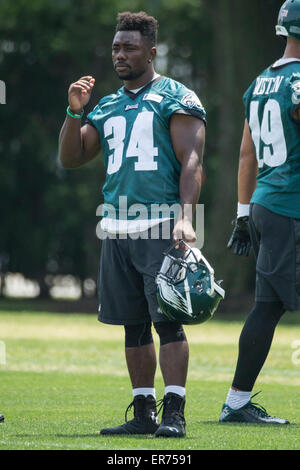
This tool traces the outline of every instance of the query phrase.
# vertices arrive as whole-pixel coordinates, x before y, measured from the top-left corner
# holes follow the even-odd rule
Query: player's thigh
[[[259,235],[259,246],[257,254],[256,269],[256,301],[271,301],[278,300],[282,302],[286,310],[296,310],[298,302],[297,285],[299,286],[299,263],[297,269],[297,251],[300,263],[300,247],[295,238],[295,220],[288,217],[277,214],[255,203],[252,209],[252,216],[256,231]],[[298,272],[298,282],[297,279],[297,270]]]
[[[155,280],[160,269],[164,258],[164,254],[170,247],[173,243],[172,236],[173,223],[171,222],[169,232],[167,228],[167,225],[159,227],[157,231],[153,232],[158,236],[151,237],[149,231],[149,237],[146,239],[138,239],[133,242],[133,262],[138,272],[142,273],[144,285],[144,292],[152,322],[169,321],[160,311],[157,300],[157,286]]]
[[[256,231],[259,237],[259,250],[257,254],[257,267],[261,272],[272,273],[276,273],[289,278],[293,277],[291,268],[294,266],[295,247],[295,243],[292,219],[272,212],[262,206],[255,204],[252,210],[252,216]]]
[[[143,277],[134,267],[129,256],[127,240],[112,239],[107,239],[103,240],[102,244],[98,283],[99,307],[99,311],[98,316],[99,320],[105,323],[125,325],[128,324],[136,324],[149,321],[148,307],[144,292],[144,286]]]

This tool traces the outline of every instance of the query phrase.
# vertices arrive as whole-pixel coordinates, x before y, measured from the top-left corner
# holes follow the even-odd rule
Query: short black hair
[[[117,21],[116,32],[121,31],[139,31],[146,41],[153,47],[156,45],[157,39],[158,21],[153,17],[148,15],[143,11],[135,13],[127,11],[117,15]]]

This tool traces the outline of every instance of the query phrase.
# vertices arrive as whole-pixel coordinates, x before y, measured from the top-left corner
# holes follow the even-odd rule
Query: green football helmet
[[[279,13],[278,20],[276,27],[276,35],[287,37],[292,37],[300,41],[300,0],[288,0],[283,3],[280,9]]]
[[[199,249],[191,247],[182,240],[172,245],[164,254],[165,256],[160,270],[156,278],[157,290],[157,299],[161,311],[170,320],[179,322],[183,324],[198,324],[204,322],[212,317],[225,293],[224,289],[214,279],[214,271]],[[176,248],[178,245],[185,248],[183,249]]]

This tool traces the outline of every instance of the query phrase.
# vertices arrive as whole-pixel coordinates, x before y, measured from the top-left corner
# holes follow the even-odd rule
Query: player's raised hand
[[[92,90],[94,86],[95,80],[92,76],[84,76],[77,81],[71,84],[68,91],[68,98],[70,109],[74,112],[80,113],[85,105],[89,102],[91,95]]]

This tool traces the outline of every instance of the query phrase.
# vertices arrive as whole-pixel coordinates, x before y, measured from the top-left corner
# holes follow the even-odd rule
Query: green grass
[[[264,405],[270,414],[288,418],[292,424],[286,427],[276,427],[236,424],[220,425],[217,420],[233,375],[236,359],[238,339],[244,317],[217,316],[206,324],[185,328],[190,344],[190,363],[187,387],[187,402],[186,406],[187,436],[182,439],[158,439],[151,436],[117,437],[99,436],[99,430],[103,427],[120,424],[123,420],[125,411],[132,398],[124,356],[123,327],[106,326],[97,322],[96,315],[66,314],[27,311],[19,312],[10,309],[0,311],[0,341],[4,341],[6,346],[6,365],[0,365],[0,412],[5,415],[5,422],[0,425],[0,449],[103,450],[139,449],[162,450],[233,450],[299,450],[300,414],[299,392],[300,378],[300,366],[292,363],[292,341],[300,339],[299,314],[287,314],[286,319],[281,322],[276,332],[271,352],[255,387],[255,391],[264,391],[255,399]],[[163,396],[163,384],[161,375],[158,369],[156,384],[158,399]]]

